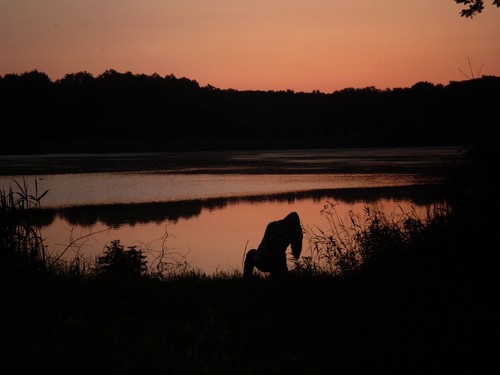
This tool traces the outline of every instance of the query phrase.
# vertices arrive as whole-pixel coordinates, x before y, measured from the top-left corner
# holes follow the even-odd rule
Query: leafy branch
[[[476,15],[482,12],[484,8],[484,1],[482,0],[455,0],[456,3],[463,4],[467,7],[461,11],[461,15],[462,17],[471,18],[475,15]],[[500,0],[493,0],[492,6],[493,5],[497,5],[495,6],[500,7]]]

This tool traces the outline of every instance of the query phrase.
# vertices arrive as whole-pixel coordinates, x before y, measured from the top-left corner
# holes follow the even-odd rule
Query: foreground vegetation
[[[2,326],[6,374],[73,374],[103,373],[122,374],[232,374],[236,373],[379,374],[479,373],[497,360],[492,329],[497,315],[493,299],[498,295],[496,265],[499,235],[493,216],[498,212],[497,183],[488,177],[499,168],[499,146],[489,145],[472,149],[449,178],[449,207],[426,218],[420,218],[407,214],[398,219],[367,210],[365,217],[336,222],[334,210],[325,213],[332,218],[332,227],[308,235],[314,249],[312,257],[303,259],[288,276],[276,279],[260,277],[245,281],[238,270],[231,274],[204,275],[185,268],[147,268],[141,249],[123,246],[119,241],[111,242],[103,255],[88,267],[52,261],[45,255],[41,235],[31,226],[29,210],[40,203],[42,192],[29,195],[27,186],[19,184],[20,192],[2,191],[0,202],[1,228]]]

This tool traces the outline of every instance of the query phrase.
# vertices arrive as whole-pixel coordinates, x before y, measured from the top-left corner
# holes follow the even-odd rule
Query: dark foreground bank
[[[447,278],[438,283],[415,279],[314,277],[293,275],[281,280],[264,279],[244,280],[236,276],[211,278],[191,276],[168,281],[146,280],[127,281],[19,275],[4,281],[2,323],[6,374],[240,374],[271,373],[286,374],[429,374],[461,372],[478,373],[495,359],[496,352],[489,342],[495,338],[492,332],[493,311],[482,292],[475,289],[478,285]]]

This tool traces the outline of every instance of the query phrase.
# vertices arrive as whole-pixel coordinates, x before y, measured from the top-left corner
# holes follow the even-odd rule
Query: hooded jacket
[[[291,212],[282,220],[270,222],[267,226],[263,238],[258,248],[258,250],[273,258],[278,259],[284,258],[287,247],[290,245],[294,257],[298,258],[301,255],[303,235],[299,215],[295,212]]]

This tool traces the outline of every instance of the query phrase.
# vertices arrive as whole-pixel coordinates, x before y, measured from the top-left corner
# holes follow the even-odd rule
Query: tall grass
[[[12,179],[18,190],[14,192],[10,186],[9,190],[1,189],[0,194],[0,255],[1,259],[8,263],[15,263],[37,268],[44,267],[46,263],[46,253],[41,234],[39,230],[32,222],[30,218],[30,212],[35,209],[39,208],[41,199],[49,192],[47,190],[39,194],[37,181],[35,180],[33,193],[30,192],[28,185],[24,177],[21,183],[14,179]]]
[[[449,209],[443,205],[429,210],[422,218],[414,209],[386,214],[379,209],[365,207],[363,214],[355,213],[351,210],[346,217],[342,217],[337,213],[335,204],[327,201],[322,212],[328,223],[327,228],[304,228],[308,242],[308,254],[295,264],[295,271],[317,274],[326,274],[342,276],[363,272],[380,273],[389,273],[400,272],[414,266],[411,264],[416,257],[427,257],[428,248],[435,237],[435,232],[444,226]]]

